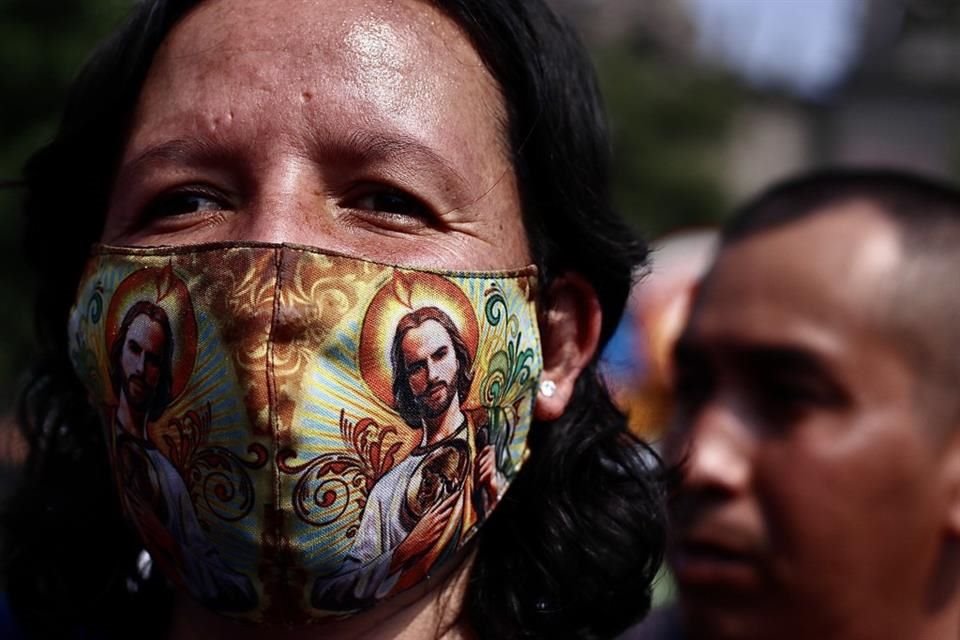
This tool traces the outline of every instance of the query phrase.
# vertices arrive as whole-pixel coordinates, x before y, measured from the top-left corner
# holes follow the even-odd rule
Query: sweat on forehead
[[[347,3],[320,3],[310,0],[251,0],[241,3],[231,0],[207,0],[198,3],[181,22],[170,36],[171,40],[183,39],[203,43],[212,56],[243,49],[273,54],[286,52],[293,56],[296,52],[294,44],[301,40],[312,42],[313,56],[297,61],[307,66],[314,62],[336,60],[338,56],[359,56],[372,64],[399,71],[409,67],[410,59],[406,48],[397,44],[421,39],[430,46],[431,52],[447,55],[447,75],[455,74],[458,67],[483,66],[482,61],[463,36],[460,27],[431,3],[418,0],[402,0],[386,3],[363,0]],[[245,19],[239,21],[224,19],[241,11]]]
[[[502,122],[504,111],[498,85],[458,25],[433,5],[415,0],[382,3],[363,0],[359,3],[247,0],[242,1],[210,0],[201,2],[177,24],[158,51],[139,99],[136,122],[156,113],[167,119],[184,112],[195,118],[197,133],[213,133],[236,118],[250,117],[230,94],[231,78],[242,78],[245,91],[259,97],[253,104],[259,112],[290,121],[301,117],[324,134],[331,118],[363,114],[371,126],[388,126],[425,143],[435,143],[437,134],[456,137],[463,128],[442,126],[449,118],[443,107],[454,102],[465,106],[462,116],[468,124],[475,120]],[[134,126],[130,141],[134,147],[153,142]],[[285,100],[297,104],[299,113],[286,112],[278,106]],[[189,103],[177,103],[170,89],[176,84],[179,96],[190,95]],[[455,144],[465,149],[477,143],[462,134]]]

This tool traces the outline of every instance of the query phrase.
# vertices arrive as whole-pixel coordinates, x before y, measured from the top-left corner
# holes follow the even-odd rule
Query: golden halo
[[[479,332],[478,322],[472,305],[462,290],[448,279],[436,274],[395,269],[392,278],[373,296],[363,320],[358,351],[358,365],[363,379],[372,393],[389,407],[394,408],[393,391],[393,374],[391,362],[391,350],[397,324],[408,313],[424,307],[436,307],[448,315],[458,329],[470,353],[471,361],[475,361]]]
[[[126,277],[118,286],[110,300],[105,322],[105,337],[108,354],[118,336],[122,321],[128,310],[138,302],[147,301],[163,308],[169,320],[174,341],[172,357],[172,376],[171,401],[177,398],[182,392],[193,372],[197,349],[197,324],[188,288],[173,272],[169,264],[163,268],[154,267],[141,269]]]

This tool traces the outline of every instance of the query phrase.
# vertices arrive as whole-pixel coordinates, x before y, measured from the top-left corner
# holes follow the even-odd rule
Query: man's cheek
[[[418,372],[410,376],[409,381],[410,387],[414,394],[415,395],[419,395],[425,390],[425,376],[422,372]]]

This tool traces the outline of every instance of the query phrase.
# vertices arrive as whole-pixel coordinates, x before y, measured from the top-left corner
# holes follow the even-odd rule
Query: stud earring
[[[542,380],[539,385],[539,393],[545,397],[549,398],[555,394],[556,388],[556,384],[551,380]]]

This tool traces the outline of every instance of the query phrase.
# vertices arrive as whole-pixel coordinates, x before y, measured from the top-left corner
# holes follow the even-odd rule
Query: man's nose
[[[428,382],[431,383],[438,379],[438,367],[429,359],[427,360],[426,369]]]
[[[690,489],[696,488],[722,491],[726,493],[738,493],[747,487],[751,479],[753,442],[751,434],[735,407],[723,402],[712,402],[704,407],[687,425],[685,447],[680,448],[686,455],[683,464],[683,484]]]

